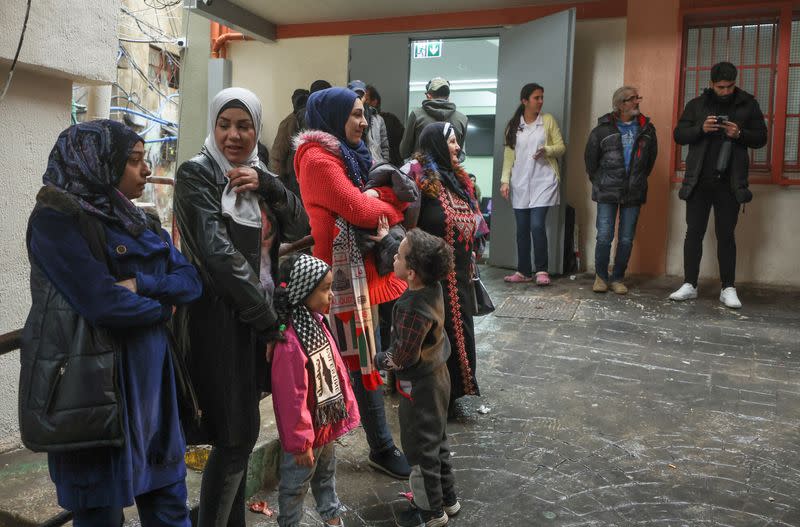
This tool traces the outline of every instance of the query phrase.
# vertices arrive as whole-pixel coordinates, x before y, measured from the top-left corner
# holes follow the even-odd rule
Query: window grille
[[[791,48],[789,62],[789,80],[786,121],[784,159],[784,171],[800,171],[800,146],[798,142],[800,135],[800,20],[793,20],[791,28]]]

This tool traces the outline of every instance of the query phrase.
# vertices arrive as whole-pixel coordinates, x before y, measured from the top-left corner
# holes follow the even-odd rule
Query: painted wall
[[[117,47],[116,32],[119,1],[74,0],[69,2],[57,0],[39,0],[32,4],[24,42],[12,83],[6,97],[0,104],[0,182],[4,190],[0,196],[0,334],[22,327],[30,305],[29,284],[29,270],[24,240],[27,222],[48,156],[58,134],[69,125],[73,81],[91,84],[108,83],[116,78],[115,60]],[[18,445],[17,400],[19,354],[13,352],[0,358],[0,451]],[[5,82],[7,66],[15,53],[24,17],[26,0],[4,0],[0,9],[0,62],[1,82]]]
[[[232,77],[233,85],[245,87],[255,92],[262,101],[263,113],[262,142],[271,148],[279,123],[292,111],[290,96],[296,88],[308,88],[315,79],[323,79],[340,86],[346,84],[349,47],[349,35],[340,36],[287,39],[271,43],[264,43],[255,41],[235,42],[228,46],[228,58],[233,62]]]
[[[19,69],[15,74],[6,98],[0,105],[0,170],[0,184],[4,190],[0,195],[0,266],[0,334],[22,328],[30,305],[29,282],[29,269],[25,245],[25,235],[28,216],[33,206],[36,193],[41,185],[41,176],[46,166],[48,155],[58,135],[70,122],[71,81],[64,79],[58,79]],[[17,399],[19,351],[0,357],[0,452],[7,446],[14,446],[17,441]]]
[[[750,185],[754,195],[753,201],[746,205],[744,213],[740,214],[736,230],[737,254],[736,283],[752,282],[800,286],[800,238],[797,234],[797,226],[800,222],[800,188],[781,188],[771,185]],[[666,268],[667,274],[683,278],[683,244],[686,230],[685,217],[685,203],[677,197],[679,185],[674,183],[670,197],[669,227]],[[718,279],[719,271],[716,253],[716,236],[714,232],[714,219],[712,212],[703,246],[703,257],[701,262],[700,277]],[[676,279],[676,287],[681,281]]]
[[[573,74],[573,85],[570,134],[567,145],[567,184],[566,192],[567,202],[576,209],[576,224],[579,229],[582,269],[594,271],[594,244],[596,235],[595,220],[595,203],[591,201],[591,185],[586,174],[583,156],[586,141],[591,130],[596,125],[598,117],[610,111],[613,91],[621,85],[623,77],[626,30],[626,22],[624,18],[577,21]],[[545,112],[547,102],[545,97]]]
[[[117,50],[116,29],[120,4],[119,0],[71,0],[67,2],[60,0],[40,0],[32,3],[24,41],[17,66],[26,65],[43,73],[86,83],[110,83],[116,79],[115,67]],[[0,61],[11,61],[17,48],[25,13],[26,0],[3,0],[0,21]]]

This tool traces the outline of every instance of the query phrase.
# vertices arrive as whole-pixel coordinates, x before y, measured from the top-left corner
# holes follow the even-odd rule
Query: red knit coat
[[[298,135],[294,141],[297,148],[294,165],[305,209],[308,215],[314,242],[313,255],[332,265],[332,245],[336,233],[335,222],[337,215],[356,227],[375,229],[381,216],[386,216],[391,226],[403,221],[402,204],[389,187],[376,188],[381,198],[369,197],[354,185],[347,174],[338,139],[333,135],[317,130],[309,130]],[[408,285],[391,273],[382,276],[378,274],[373,253],[369,253],[363,257],[371,304],[376,305],[398,299]]]

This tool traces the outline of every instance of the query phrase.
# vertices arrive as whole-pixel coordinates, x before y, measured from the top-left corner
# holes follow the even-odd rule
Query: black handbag
[[[472,266],[472,279],[474,303],[474,316],[484,316],[490,314],[495,310],[495,306],[489,294],[481,280],[478,266],[473,261]]]

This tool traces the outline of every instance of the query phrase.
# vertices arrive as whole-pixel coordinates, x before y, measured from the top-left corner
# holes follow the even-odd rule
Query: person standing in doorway
[[[559,167],[558,160],[565,152],[565,146],[558,125],[552,115],[541,112],[544,98],[544,88],[534,82],[524,85],[520,94],[520,103],[506,127],[504,156],[500,192],[505,199],[510,200],[515,213],[518,261],[517,271],[503,279],[507,282],[516,283],[529,282],[534,279],[531,263],[531,239],[534,247],[536,285],[544,286],[551,284],[548,269],[548,243],[545,222],[548,208],[559,204]]]
[[[689,145],[685,174],[679,197],[686,202],[686,218],[687,228],[684,246],[684,263],[685,283],[669,296],[671,300],[681,301],[697,298],[697,285],[703,243],[711,208],[714,209],[718,256],[721,284],[720,302],[730,308],[740,308],[741,304],[735,288],[736,247],[734,234],[741,205],[752,200],[752,194],[748,187],[749,158],[747,148],[758,149],[766,144],[768,136],[763,114],[756,99],[750,94],[736,87],[737,68],[729,62],[720,62],[711,67],[710,86],[701,95],[688,103],[674,131],[674,139],[678,145]]]
[[[628,290],[623,280],[632,249],[640,208],[646,202],[648,177],[654,165],[657,154],[657,141],[655,128],[648,118],[641,114],[640,105],[642,99],[636,87],[624,86],[617,89],[612,96],[612,112],[600,117],[587,142],[584,156],[587,173],[592,184],[592,199],[597,203],[595,261],[596,276],[592,291],[599,293],[606,292],[610,287],[615,294],[626,294]],[[611,247],[619,214],[619,233],[613,271],[610,278],[608,272]]]
[[[426,87],[426,99],[421,106],[412,110],[407,119],[404,134],[400,146],[400,155],[407,160],[413,153],[420,150],[420,138],[422,131],[428,124],[436,122],[446,122],[451,124],[456,136],[461,154],[459,161],[463,161],[463,153],[468,121],[467,117],[462,113],[457,111],[455,103],[449,101],[450,91],[450,83],[445,79],[437,76],[429,81]]]

